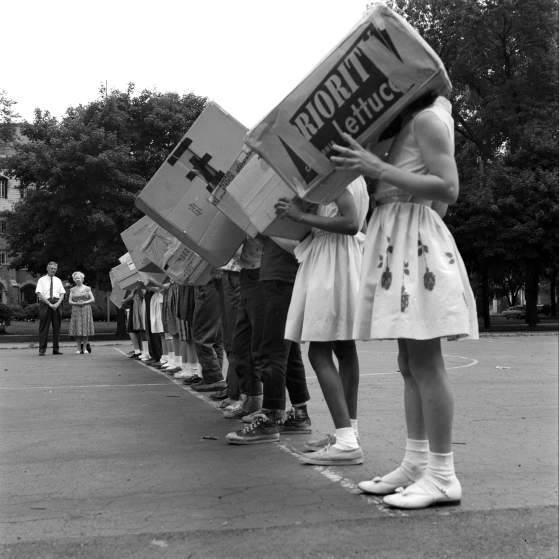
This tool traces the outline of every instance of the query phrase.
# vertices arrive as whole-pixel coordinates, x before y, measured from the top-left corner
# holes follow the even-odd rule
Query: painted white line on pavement
[[[41,390],[46,389],[50,390],[59,389],[71,389],[94,388],[110,388],[129,387],[152,386],[165,386],[167,383],[139,383],[135,384],[102,384],[80,385],[70,385],[48,386],[39,386],[17,387],[0,387],[0,390]]]
[[[311,467],[331,482],[338,484],[346,491],[352,495],[356,495],[365,501],[367,504],[372,505],[379,511],[389,516],[398,517],[405,517],[410,516],[405,512],[398,509],[393,509],[384,504],[381,497],[364,494],[359,488],[356,482],[339,474],[336,470],[330,467],[312,465]],[[287,444],[279,444],[278,446],[285,452],[297,458],[298,452]]]
[[[338,474],[335,470],[322,466],[310,466],[331,482],[339,484],[345,491],[358,496],[368,504],[374,506],[380,512],[388,516],[395,517],[408,517],[409,514],[401,510],[388,507],[383,503],[382,498],[362,493],[355,482]],[[172,378],[167,375],[161,370],[150,367],[142,362],[137,360],[141,365],[158,374],[209,405],[217,410],[220,402],[214,402],[209,399],[206,394],[194,391],[188,386],[183,384],[182,380]],[[297,458],[297,452],[288,446],[280,443],[277,446],[285,452]],[[393,375],[398,373],[398,370],[394,373],[374,373],[367,376],[372,376],[376,374],[389,374]],[[126,353],[115,347],[114,350],[126,356]]]
[[[174,384],[190,394],[195,397],[205,402],[212,407],[217,409],[219,405],[219,402],[215,402],[206,397],[204,393],[200,393],[193,390],[187,385],[183,384],[182,379],[176,379],[167,375],[163,370],[151,367],[140,360],[135,360],[140,364],[145,367],[149,370],[158,374],[164,378],[169,382]],[[126,353],[115,347],[114,349],[118,352],[127,357]]]
[[[461,365],[446,366],[446,371],[467,368],[477,365],[480,362],[476,359],[456,354],[443,354],[443,358],[451,357],[464,360],[469,362]],[[364,373],[360,374],[360,378],[362,377],[381,376],[385,376],[398,375],[400,371],[396,371],[392,372],[372,373]]]

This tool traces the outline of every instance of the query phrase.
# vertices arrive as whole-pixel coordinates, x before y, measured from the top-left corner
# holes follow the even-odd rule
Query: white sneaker
[[[183,369],[184,370],[174,373],[173,377],[176,379],[183,379],[188,377],[192,375],[187,371]]]

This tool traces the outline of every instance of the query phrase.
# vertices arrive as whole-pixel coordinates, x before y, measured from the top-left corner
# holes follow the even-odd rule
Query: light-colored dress
[[[355,340],[408,338],[419,340],[443,337],[463,337],[478,338],[478,325],[475,301],[464,264],[451,234],[438,214],[432,209],[430,200],[413,199],[402,191],[382,182],[374,195],[377,205],[370,219],[366,237],[359,293],[359,301],[354,332]],[[401,169],[423,174],[427,173],[414,133],[414,117],[400,131],[388,161]],[[454,130],[449,101],[440,96],[433,105],[423,110],[431,111],[439,117],[454,141]]]
[[[91,304],[84,305],[72,305],[70,322],[68,334],[75,337],[88,337],[94,335],[94,323],[92,313]],[[80,291],[76,286],[71,289],[70,295],[75,302],[86,301],[91,298],[91,288],[83,285]]]
[[[353,236],[328,232],[313,227],[311,234],[295,249],[295,255],[300,263],[295,281],[286,323],[285,338],[296,342],[348,340],[353,339],[353,326],[356,309],[364,236],[361,232]],[[360,176],[346,188],[353,196],[359,219],[359,230],[363,227],[369,204],[369,197],[364,179]],[[338,206],[334,202],[318,206],[317,215],[329,217],[335,217],[338,213]]]
[[[160,290],[159,292],[154,292],[150,300],[150,324],[152,334],[159,333],[164,333],[164,330],[162,316],[163,294]]]

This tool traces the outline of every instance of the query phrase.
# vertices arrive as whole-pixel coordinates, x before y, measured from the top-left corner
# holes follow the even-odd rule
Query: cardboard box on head
[[[137,282],[142,280],[138,272],[134,266],[127,263],[122,263],[110,269],[113,275],[114,280],[122,290],[127,290],[133,288]]]
[[[218,208],[248,234],[254,237],[259,233],[269,236],[281,237],[297,240],[304,238],[310,230],[309,226],[276,216],[274,205],[280,197],[292,199],[297,195],[260,156],[248,148],[246,148],[222,180],[210,199]]]
[[[125,245],[128,250],[128,254],[141,280],[147,284],[150,279],[152,279],[159,283],[165,282],[166,276],[164,271],[150,259],[142,249],[142,245],[152,232],[157,228],[157,224],[147,216],[144,216],[120,234]]]
[[[214,267],[160,226],[156,226],[141,246],[142,251],[174,281],[181,284],[204,285],[211,279]]]
[[[188,247],[214,266],[222,266],[230,259],[244,239],[245,233],[207,200],[210,194],[233,163],[241,150],[247,129],[214,103],[209,102],[185,135],[151,179],[136,199],[136,206]]]
[[[383,4],[375,3],[367,15],[283,101],[249,132],[246,143],[261,155],[301,197],[316,203],[325,203],[334,200],[340,193],[358,174],[353,172],[335,170],[329,158],[336,153],[333,144],[345,144],[341,133],[347,133],[363,145],[375,144],[385,128],[414,101],[430,91],[445,93],[450,91],[451,84],[442,62],[432,49],[406,21]]]
[[[109,275],[111,284],[111,293],[109,298],[112,303],[118,308],[122,308],[122,303],[125,295],[125,291],[121,287],[118,282],[115,272],[114,268],[109,271]]]

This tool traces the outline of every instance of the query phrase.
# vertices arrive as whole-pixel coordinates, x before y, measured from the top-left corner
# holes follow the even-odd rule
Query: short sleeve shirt
[[[35,293],[41,293],[47,300],[50,296],[50,277],[48,274],[43,276],[39,279],[37,283]],[[53,275],[52,282],[53,288],[53,292],[52,296],[56,298],[61,298],[66,292],[64,288],[61,280],[57,277]]]

